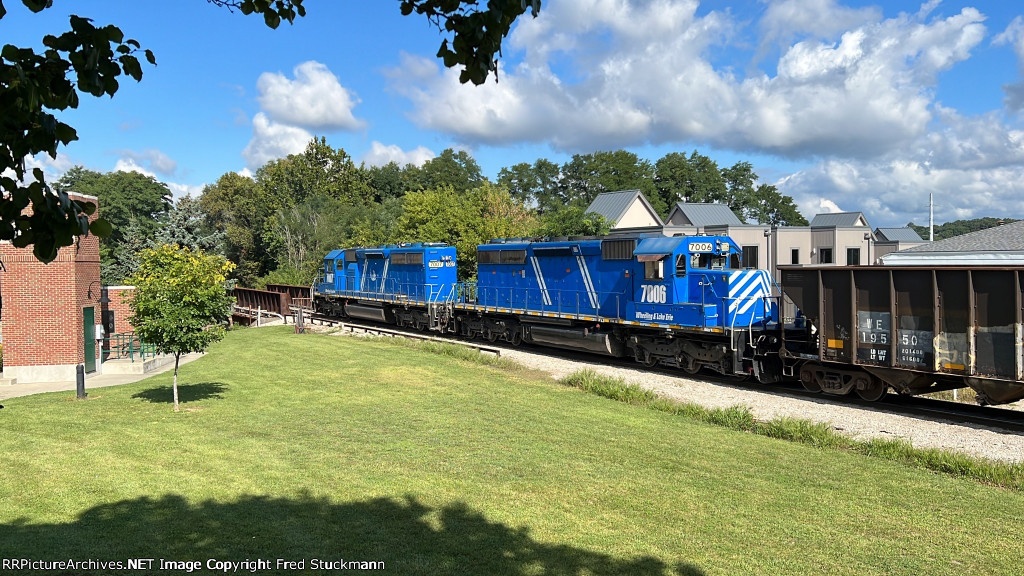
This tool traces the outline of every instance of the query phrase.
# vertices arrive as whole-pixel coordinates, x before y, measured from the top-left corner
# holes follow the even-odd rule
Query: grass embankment
[[[562,384],[590,392],[604,397],[655,410],[684,416],[699,421],[770,437],[808,444],[821,448],[850,451],[916,466],[965,478],[970,478],[999,486],[1024,492],[1024,464],[990,461],[947,450],[914,448],[909,442],[901,439],[882,439],[856,440],[837,433],[829,424],[790,418],[780,418],[767,421],[756,421],[750,410],[741,406],[711,409],[694,404],[676,402],[660,397],[653,392],[636,385],[586,369],[570,375],[560,380]]]
[[[1024,494],[845,451],[826,450],[737,431],[556,386],[525,371],[513,372],[379,341],[290,334],[290,327],[233,332],[204,358],[181,368],[183,413],[170,411],[170,374],[127,386],[92,390],[86,402],[65,393],[10,399],[0,415],[0,558],[121,560],[136,557],[184,560],[306,559],[379,560],[394,574],[1018,574],[1024,549],[1019,533]]]

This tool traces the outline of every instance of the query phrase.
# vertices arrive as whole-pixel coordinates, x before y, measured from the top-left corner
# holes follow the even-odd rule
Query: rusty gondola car
[[[805,388],[839,394],[855,392],[865,399],[878,399],[890,387],[901,394],[916,394],[968,386],[977,392],[979,403],[1003,404],[1024,398],[1024,362],[1022,322],[1024,299],[1024,267],[782,267],[781,288],[801,311],[807,321],[801,330],[784,330],[780,352],[784,375],[798,377]]]

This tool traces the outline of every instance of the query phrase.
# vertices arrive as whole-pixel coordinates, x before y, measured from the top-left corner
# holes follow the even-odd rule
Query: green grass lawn
[[[306,560],[382,561],[388,574],[592,574],[596,575],[695,574],[1020,574],[1024,555],[1024,494],[857,454],[827,450],[731,430],[603,398],[521,372],[503,370],[378,341],[291,333],[291,327],[234,331],[201,359],[181,368],[183,413],[171,412],[170,373],[130,385],[91,390],[88,401],[75,401],[73,392],[9,399],[0,414],[0,558],[63,560],[150,558],[174,560]]]

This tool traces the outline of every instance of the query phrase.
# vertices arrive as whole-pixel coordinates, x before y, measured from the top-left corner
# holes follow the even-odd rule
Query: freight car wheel
[[[870,383],[862,388],[858,385],[855,389],[856,394],[861,398],[866,401],[874,402],[882,398],[887,393],[887,385],[880,379],[871,377]]]
[[[815,375],[815,370],[819,366],[815,363],[805,363],[800,370],[800,381],[805,389],[811,392],[821,392],[822,388]]]

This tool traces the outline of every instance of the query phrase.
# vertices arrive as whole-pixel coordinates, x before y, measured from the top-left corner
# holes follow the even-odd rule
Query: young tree
[[[130,320],[142,342],[154,345],[159,352],[173,354],[175,358],[173,382],[173,395],[174,411],[180,410],[177,381],[181,354],[204,351],[212,343],[221,339],[225,330],[224,325],[230,316],[233,302],[227,291],[227,275],[235,266],[221,257],[172,245],[163,245],[156,248],[143,250],[139,267],[129,281],[136,287],[129,303],[132,314]]]

